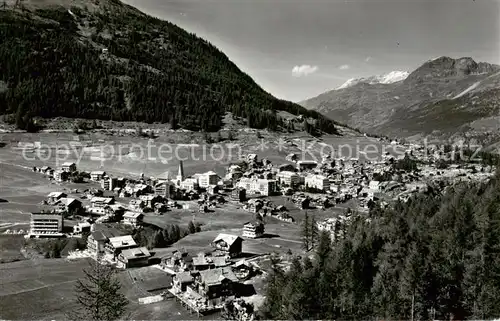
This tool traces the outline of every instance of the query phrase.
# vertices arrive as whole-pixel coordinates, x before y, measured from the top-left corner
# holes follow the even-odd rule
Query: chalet
[[[207,188],[211,185],[217,185],[219,178],[219,177],[216,172],[211,171],[209,171],[200,175],[199,174],[198,182],[200,187],[203,188]]]
[[[207,193],[211,195],[214,195],[219,193],[219,186],[217,185],[211,185],[207,187]]]
[[[113,256],[114,258],[122,252],[123,250],[137,247],[136,243],[133,239],[131,235],[123,235],[125,236],[120,236],[109,238],[109,242],[105,244],[105,252],[108,254]]]
[[[214,269],[202,271],[196,274],[195,278],[195,282],[193,286],[198,293],[204,297],[210,300],[232,296],[234,293],[234,286],[238,283],[238,279],[229,267],[224,268]]]
[[[256,163],[258,160],[258,158],[256,154],[248,154],[247,157],[247,161],[250,163]]]
[[[73,233],[77,235],[79,235],[86,232],[90,232],[91,226],[92,225],[88,222],[79,222],[79,223],[73,226]]]
[[[264,224],[261,222],[248,222],[244,224],[243,229],[242,236],[248,238],[252,238],[254,239],[260,237],[264,234]]]
[[[87,248],[91,254],[92,254],[96,257],[98,257],[104,254],[105,252],[105,244],[108,240],[108,237],[101,231],[93,231],[89,236],[87,240]]]
[[[106,175],[107,174],[103,171],[92,171],[90,174],[90,180],[97,182],[102,180]]]
[[[64,163],[63,163],[61,168],[63,172],[70,173],[75,172],[77,169],[76,164],[72,162],[66,162]]]
[[[220,233],[212,242],[211,245],[220,253],[225,255],[229,255],[231,257],[235,257],[239,256],[242,252],[242,245],[243,239],[238,236],[227,234]]]
[[[231,192],[231,198],[236,201],[242,202],[246,200],[246,189],[236,187],[238,188],[234,188]]]
[[[137,267],[147,265],[150,257],[152,256],[146,247],[138,247],[134,248],[130,248],[122,250],[120,254],[118,254],[117,261],[117,266],[120,268],[124,268]]]
[[[109,240],[110,238],[115,237],[120,235],[120,231],[113,228],[107,228],[101,225],[95,224],[91,226],[91,233],[87,239],[87,248],[91,254],[95,257],[102,256],[105,252],[105,245]]]
[[[154,192],[155,194],[165,198],[171,198],[175,192],[175,184],[169,181],[163,181],[156,183],[154,186]]]
[[[67,197],[67,194],[66,194],[62,192],[50,192],[47,197],[47,201],[49,204],[53,204],[57,203],[60,199]]]
[[[193,256],[193,260],[192,264],[194,269],[198,271],[206,270],[214,267],[213,262],[210,257],[206,257],[204,253],[200,253],[198,256],[194,257]]]
[[[316,161],[308,160],[299,160],[301,161],[297,161],[297,169],[300,171],[302,171],[314,169],[316,168],[318,164]]]
[[[87,212],[91,214],[98,215],[110,215],[114,214],[111,206],[97,207],[90,206],[88,207],[87,208]]]
[[[277,219],[285,222],[292,223],[294,222],[294,218],[287,213],[282,213],[284,212],[280,213],[276,216]]]
[[[68,198],[64,197],[59,200],[56,204],[59,208],[60,210],[70,214],[79,214],[80,210],[82,209],[82,205],[81,201],[78,200],[73,198]]]
[[[233,272],[238,279],[242,280],[246,279],[250,276],[254,269],[252,265],[247,261],[243,259],[234,264],[232,267]]]
[[[61,171],[63,170],[55,170],[53,174],[53,179],[58,182],[62,182],[67,180],[69,176],[69,172]]]
[[[152,194],[148,194],[146,195],[140,195],[139,198],[144,204],[146,206],[144,207],[153,208],[155,204],[160,202],[164,199],[161,196]]]
[[[296,154],[292,153],[288,154],[285,158],[286,161],[292,162],[296,162],[298,160],[298,156]]]
[[[141,213],[129,211],[128,211],[123,214],[123,224],[125,224],[130,225],[135,227],[139,226],[143,219],[144,215]]]
[[[98,208],[103,208],[110,205],[114,204],[115,199],[113,198],[115,197],[103,197],[95,196],[97,197],[92,197],[90,201],[91,205],[91,207]]]
[[[262,209],[264,205],[261,199],[252,199],[248,201],[246,207],[247,210],[253,213],[257,213],[258,212]]]
[[[134,211],[142,211],[145,206],[144,201],[143,201],[139,199],[131,199],[129,203],[129,208]]]
[[[194,278],[191,274],[191,272],[178,272],[172,279],[172,289],[177,293],[186,291],[187,287],[193,284],[194,284]]]
[[[52,168],[48,166],[44,166],[40,168],[40,172],[44,174],[48,174],[52,169]]]
[[[161,265],[163,267],[172,270],[173,272],[186,271],[190,266],[192,262],[192,258],[188,255],[188,253],[184,251],[174,250],[171,256],[169,256],[162,258]]]

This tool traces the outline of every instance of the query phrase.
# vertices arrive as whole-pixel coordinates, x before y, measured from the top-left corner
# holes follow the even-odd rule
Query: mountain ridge
[[[249,127],[275,130],[283,125],[276,112],[283,111],[308,118],[319,132],[336,133],[335,122],[314,111],[307,110],[297,104],[276,98],[264,90],[249,76],[243,72],[223,53],[207,41],[169,22],[148,16],[133,7],[116,0],[25,0],[13,9],[14,0],[9,2],[6,10],[0,10],[0,35],[4,40],[0,45],[0,81],[6,84],[7,90],[0,92],[0,114],[12,114],[38,116],[46,118],[61,117],[127,121],[159,122],[169,124],[173,128],[180,127],[193,130],[214,131],[221,127],[223,115],[227,112],[247,119]]]
[[[469,57],[453,58],[442,56],[425,62],[409,74],[404,80],[388,84],[369,84],[361,82],[341,90],[331,90],[300,103],[307,108],[318,111],[326,115],[335,115],[337,120],[368,133],[400,137],[429,136],[445,139],[466,136],[483,136],[488,133],[494,132],[497,128],[494,122],[486,126],[483,120],[497,118],[499,123],[498,91],[500,87],[500,66],[476,61]]]

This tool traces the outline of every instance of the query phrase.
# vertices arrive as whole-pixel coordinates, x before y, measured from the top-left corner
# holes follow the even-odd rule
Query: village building
[[[125,268],[138,267],[148,265],[149,259],[152,256],[146,247],[138,247],[134,248],[130,248],[122,250],[120,254],[118,254],[117,259],[117,268]]]
[[[47,213],[32,213],[30,219],[30,228],[29,237],[60,237],[64,236],[63,232],[64,224],[63,216],[61,214]]]
[[[40,172],[44,174],[48,174],[50,170],[51,172],[52,168],[48,166],[44,166],[40,168]]]
[[[238,278],[234,274],[230,267],[206,270],[195,274],[195,282],[193,286],[198,294],[208,299],[211,305],[221,305],[224,299],[233,295],[235,291],[235,286],[238,282]]]
[[[108,176],[104,176],[101,181],[101,188],[104,190],[108,191],[112,191],[116,188],[120,188],[116,185],[120,185],[118,183],[118,179],[113,177]]]
[[[187,271],[192,265],[192,259],[187,252],[180,250],[173,250],[172,255],[162,258],[161,263],[161,267],[169,270],[174,273],[178,272]]]
[[[200,175],[199,175],[198,179],[199,187],[203,188],[207,188],[211,185],[217,185],[219,178],[219,177],[216,172],[211,171],[209,171]]]
[[[154,185],[154,193],[159,196],[166,198],[170,198],[174,196],[175,190],[175,184],[169,181],[160,181]]]
[[[140,199],[133,199],[129,201],[129,208],[133,211],[137,211],[142,212],[142,211],[145,207],[145,202]]]
[[[76,164],[72,162],[66,162],[62,164],[61,168],[63,172],[70,173],[75,172],[77,169]]]
[[[95,182],[100,181],[106,176],[106,173],[103,171],[92,171],[90,174],[90,180]]]
[[[50,192],[47,197],[47,201],[49,204],[53,204],[57,203],[60,199],[67,197],[67,194],[66,194],[62,192]]]
[[[226,234],[221,233],[213,240],[211,244],[220,254],[227,255],[232,258],[239,256],[242,252],[242,245],[243,239],[238,236],[234,235]]]
[[[139,199],[143,202],[144,202],[145,207],[149,208],[153,208],[155,204],[163,201],[163,199],[161,196],[152,194],[145,194],[147,195],[143,195],[139,196]]]
[[[209,185],[207,189],[207,193],[211,195],[215,195],[219,193],[220,187],[217,185]]]
[[[125,236],[121,236],[113,237],[109,238],[109,243],[108,241],[105,245],[105,250],[106,254],[113,256],[113,258],[116,258],[123,250],[137,247],[136,243],[133,239],[131,235],[123,235]]]
[[[277,185],[275,180],[264,179],[250,178],[242,178],[238,183],[237,187],[243,188],[250,193],[257,193],[261,195],[267,196],[275,194],[277,191]]]
[[[299,171],[303,171],[315,169],[316,168],[318,164],[316,161],[308,160],[299,160],[301,161],[297,161],[297,168]]]
[[[298,160],[298,156],[296,154],[292,153],[288,154],[285,158],[286,161],[292,162],[296,162]]]
[[[186,179],[180,182],[180,188],[184,190],[189,191],[197,190],[199,186],[198,184],[198,180],[194,178],[186,178]]]
[[[254,268],[252,264],[250,264],[247,260],[243,259],[234,264],[232,267],[233,272],[238,279],[240,280],[244,280],[251,276],[252,272],[254,272]]]
[[[82,206],[82,202],[74,198],[69,198],[65,197],[60,199],[56,202],[56,206],[57,204],[59,210],[70,214],[80,214],[80,212],[83,208]]]
[[[298,186],[300,181],[299,176],[297,173],[290,171],[281,171],[283,172],[279,172],[276,176],[279,183],[283,186],[292,187],[292,188]]]
[[[255,239],[256,238],[262,237],[264,234],[264,224],[261,222],[248,222],[244,224],[242,234],[243,237]]]
[[[113,204],[115,200],[114,197],[105,197],[95,196],[90,199],[91,207],[96,208],[103,208]]]
[[[306,187],[311,188],[317,189],[318,190],[325,191],[329,189],[330,183],[328,178],[322,175],[309,175],[305,177],[305,183]]]
[[[134,227],[136,227],[140,225],[141,224],[144,217],[145,216],[141,213],[129,211],[128,211],[123,214],[123,224],[130,225]]]
[[[61,170],[55,170],[53,174],[53,179],[57,182],[63,182],[67,180],[70,172],[66,172]]]
[[[245,188],[235,187],[231,192],[231,199],[240,202],[242,202],[246,200],[246,190]]]
[[[73,234],[77,235],[81,235],[81,234],[86,232],[90,232],[91,228],[91,224],[88,222],[79,222],[79,223],[73,226]]]
[[[257,155],[252,153],[253,154],[248,154],[246,160],[247,158],[247,162],[251,163],[255,163],[259,160],[258,159]]]
[[[186,271],[188,272],[179,272],[174,275],[172,279],[172,290],[177,293],[184,292],[186,291],[188,286],[194,284],[194,278],[191,273],[192,272]]]

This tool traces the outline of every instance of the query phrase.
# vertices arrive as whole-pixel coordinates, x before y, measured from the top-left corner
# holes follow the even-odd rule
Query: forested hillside
[[[168,22],[150,17],[116,0],[84,1],[69,1],[58,1],[64,5],[45,5],[46,2],[24,1],[24,9],[8,7],[0,11],[0,114],[12,114],[48,117],[60,116],[123,121],[137,121],[170,123],[172,127],[211,131],[220,128],[223,114],[228,110],[237,116],[247,117],[249,127],[277,129],[280,121],[275,112],[283,110],[296,115],[302,115],[314,118],[316,127],[326,132],[336,133],[334,123],[317,113],[290,102],[277,99],[263,90],[247,75],[242,72],[221,52],[209,43]]]
[[[400,203],[389,209],[373,208],[367,217],[360,215],[349,225],[343,227],[346,237],[330,243],[329,235],[321,233],[314,259],[295,259],[289,272],[283,272],[276,263],[268,279],[267,298],[262,310],[262,317],[266,319],[380,319],[423,320],[450,319],[454,320],[471,319],[491,319],[500,317],[500,174],[488,183],[479,185],[465,184],[448,189],[443,195],[430,192],[415,197],[405,204]]]

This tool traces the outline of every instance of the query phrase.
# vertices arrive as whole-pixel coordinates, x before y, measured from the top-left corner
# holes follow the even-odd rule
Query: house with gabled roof
[[[201,271],[195,274],[195,282],[193,286],[198,293],[209,300],[228,297],[234,295],[235,286],[238,282],[238,279],[235,275],[230,267],[223,267],[225,268],[220,268]]]
[[[239,256],[242,252],[242,244],[243,240],[241,237],[234,235],[221,233],[213,240],[211,244],[218,252],[217,254],[227,255],[231,257],[235,257]]]
[[[120,254],[117,257],[117,266],[121,268],[125,268],[136,267],[147,265],[150,257],[152,256],[146,247],[136,247],[134,248],[130,248],[122,250]]]

